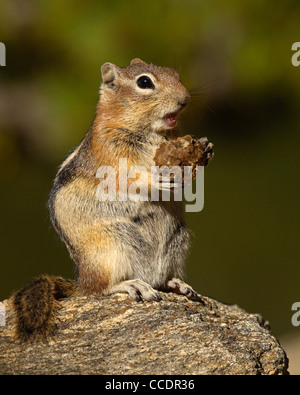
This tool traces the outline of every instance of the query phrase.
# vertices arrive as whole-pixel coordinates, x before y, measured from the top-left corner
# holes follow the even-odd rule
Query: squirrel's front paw
[[[213,144],[208,141],[207,137],[203,137],[198,140],[202,148],[203,154],[203,165],[206,166],[211,158],[212,158],[214,154],[213,151]]]

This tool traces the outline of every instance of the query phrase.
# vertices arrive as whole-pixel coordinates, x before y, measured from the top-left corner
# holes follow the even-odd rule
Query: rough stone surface
[[[225,375],[241,374],[258,375],[287,374],[288,362],[284,351],[278,342],[271,334],[268,326],[259,315],[247,313],[236,305],[226,305],[207,297],[203,297],[204,304],[189,301],[183,296],[161,293],[163,301],[136,303],[126,295],[119,294],[108,297],[99,297],[95,296],[71,298],[62,301],[57,318],[57,329],[55,337],[47,341],[20,345],[12,337],[12,326],[13,318],[9,310],[6,311],[6,326],[0,326],[0,374],[105,374],[109,375],[138,374],[192,375],[213,374]]]

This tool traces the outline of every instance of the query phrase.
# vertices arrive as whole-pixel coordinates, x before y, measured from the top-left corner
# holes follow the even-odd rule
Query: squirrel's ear
[[[107,62],[108,63],[103,64],[101,68],[102,80],[104,84],[107,84],[111,86],[112,87],[114,87],[114,81],[120,69],[119,67],[111,63]]]
[[[145,62],[138,58],[135,58],[131,61],[130,65],[138,64],[141,63],[139,64],[144,64]]]

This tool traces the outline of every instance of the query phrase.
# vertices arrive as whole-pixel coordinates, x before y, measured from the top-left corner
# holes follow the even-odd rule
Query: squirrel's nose
[[[190,101],[190,95],[187,93],[182,99],[178,101],[179,106],[180,104],[181,109],[184,109],[186,106]]]

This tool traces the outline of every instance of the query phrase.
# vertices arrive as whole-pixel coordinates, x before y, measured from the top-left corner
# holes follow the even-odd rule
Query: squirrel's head
[[[99,111],[103,112],[107,121],[113,118],[117,121],[123,121],[125,127],[136,129],[151,129],[156,132],[166,131],[176,127],[176,117],[182,109],[183,110],[190,100],[190,96],[187,90],[181,82],[179,73],[172,68],[166,67],[159,67],[152,64],[148,64],[139,59],[133,59],[128,67],[121,68],[111,63],[104,63],[101,69],[102,75],[102,82],[100,90],[100,106]]]

